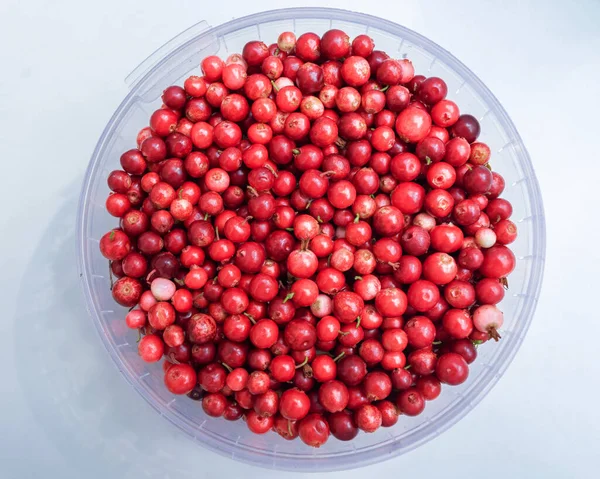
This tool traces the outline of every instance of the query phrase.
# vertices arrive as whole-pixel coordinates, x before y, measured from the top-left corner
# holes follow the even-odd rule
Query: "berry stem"
[[[222,365],[230,372],[232,372],[233,369],[226,363],[225,362],[221,362]]]
[[[306,356],[303,362],[295,366],[296,369],[299,369],[303,367],[308,364],[308,356]]]
[[[501,336],[495,327],[491,326],[488,330],[488,333],[492,339],[494,339],[497,343],[500,338],[501,340]]]
[[[294,297],[294,293],[290,293],[288,294],[287,294],[283,301],[283,303],[285,303],[289,300],[290,300]]]
[[[334,362],[336,362],[343,358],[344,357],[346,353],[345,352],[341,352],[339,355],[334,358],[333,359]]]
[[[249,318],[249,320],[253,323],[251,324],[256,324],[256,321],[253,316],[245,312],[243,314]]]

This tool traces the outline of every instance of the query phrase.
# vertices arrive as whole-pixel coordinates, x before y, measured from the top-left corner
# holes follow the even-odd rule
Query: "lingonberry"
[[[451,132],[452,136],[457,137],[461,137],[465,139],[468,143],[472,143],[476,141],[480,133],[480,125],[478,120],[474,116],[467,114],[462,114],[457,120],[451,127]]]
[[[311,413],[300,421],[298,428],[299,436],[304,443],[310,446],[318,448],[326,442],[330,433],[329,425],[325,418],[321,414],[315,413]]]
[[[116,279],[111,291],[118,304],[134,308],[125,317],[126,326],[143,332],[138,348],[143,360],[155,362],[166,356],[163,368],[167,390],[199,399],[206,414],[235,421],[244,415],[250,431],[261,434],[273,429],[286,440],[297,438],[317,448],[332,434],[340,440],[352,440],[360,429],[367,432],[396,424],[399,415],[420,415],[427,401],[439,397],[442,383],[459,384],[467,380],[468,366],[478,356],[474,342],[500,338],[503,316],[497,305],[505,295],[506,278],[517,264],[508,246],[518,237],[510,203],[500,197],[506,180],[489,166],[491,147],[478,141],[480,122],[446,98],[448,88],[443,79],[416,75],[410,59],[391,59],[365,34],[351,40],[342,30],[332,29],[324,34],[283,32],[271,46],[253,40],[224,60],[212,55],[201,61],[202,77],[192,75],[180,86],[167,86],[162,95],[163,105],[136,135],[137,147],[120,156],[121,169],[108,174],[107,212],[120,219],[120,227],[101,236],[99,247]]]
[[[348,386],[356,386],[361,383],[361,382],[367,373],[367,369],[365,361],[359,355],[350,355],[342,358],[337,364],[337,378]]]
[[[159,361],[162,357],[164,353],[164,344],[160,337],[154,334],[150,334],[143,337],[140,341],[138,345],[138,353],[142,359],[146,362],[155,362]]]
[[[402,140],[407,142],[416,143],[426,137],[431,126],[431,117],[428,112],[418,108],[413,107],[409,107],[400,112],[396,120],[395,127],[396,131]]]
[[[460,114],[458,106],[453,101],[441,99],[443,100],[437,102],[431,109],[431,117],[436,126],[447,128],[455,124],[459,118]]]
[[[363,431],[369,433],[375,432],[382,424],[382,415],[380,410],[374,405],[367,404],[362,406],[354,413],[354,417],[357,427]]]
[[[355,438],[358,434],[358,428],[354,420],[354,417],[352,413],[348,411],[342,411],[328,415],[328,420],[331,434],[337,439],[341,441],[349,441]]]
[[[450,352],[440,356],[436,366],[436,375],[441,382],[446,384],[455,385],[461,384],[467,379],[469,371],[467,362],[465,360],[460,354]]]
[[[416,388],[410,388],[400,392],[397,398],[396,403],[399,410],[404,414],[408,416],[415,416],[420,414],[425,409],[425,399],[420,391]]]

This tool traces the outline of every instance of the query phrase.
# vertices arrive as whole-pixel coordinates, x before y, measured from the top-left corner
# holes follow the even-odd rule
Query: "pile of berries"
[[[140,331],[139,354],[147,362],[163,361],[166,389],[200,401],[207,415],[233,420],[243,418],[251,431],[260,435],[272,429],[288,440],[298,437],[307,444],[318,448],[331,435],[343,441],[396,424],[400,415],[417,416],[441,391],[441,384],[463,384],[477,355],[476,345],[499,337],[504,315],[496,306],[504,297],[507,275],[515,268],[515,258],[508,246],[517,236],[510,202],[500,198],[505,180],[489,167],[490,147],[478,141],[480,123],[447,98],[447,85],[441,78],[416,75],[409,59],[394,59],[375,49],[372,38],[361,34],[352,41],[342,30],[330,30],[323,35],[282,33],[274,45],[253,41],[225,61],[212,55],[201,62],[202,76],[189,76],[182,85],[164,89],[163,104],[137,136],[137,147],[121,155],[121,169],[109,173],[107,211],[120,219],[120,226],[101,237],[100,250],[110,263],[113,299],[130,310],[125,319],[127,326]]]

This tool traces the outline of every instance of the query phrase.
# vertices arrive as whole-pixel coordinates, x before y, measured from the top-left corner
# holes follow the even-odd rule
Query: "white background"
[[[504,377],[475,410],[445,434],[407,455],[359,471],[328,474],[330,478],[387,477],[535,477],[552,478],[597,477],[600,442],[600,322],[598,281],[600,266],[598,214],[600,173],[599,97],[600,3],[593,1],[396,0],[392,2],[354,1],[307,2],[106,0],[100,1],[3,0],[0,4],[0,328],[2,375],[0,379],[0,477],[9,479],[34,477],[139,478],[282,477],[282,473],[251,468],[202,450],[172,428],[130,389],[114,368],[90,324],[81,297],[74,264],[76,206],[82,176],[99,135],[127,91],[122,79],[145,57],[182,30],[203,19],[213,26],[237,17],[272,8],[309,5],[339,7],[382,16],[418,31],[452,52],[483,80],[509,112],[530,152],[542,188],[547,219],[548,246],[545,279],[536,315],[524,344]]]

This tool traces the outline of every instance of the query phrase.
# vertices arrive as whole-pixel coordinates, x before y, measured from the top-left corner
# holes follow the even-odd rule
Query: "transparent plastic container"
[[[529,156],[511,120],[494,96],[472,72],[447,51],[417,33],[384,19],[347,11],[322,8],[300,8],[270,11],[238,19],[214,28],[202,22],[186,31],[153,54],[127,78],[131,90],[108,123],[96,147],[85,177],[78,216],[78,259],[83,289],[92,320],[105,346],[121,373],[140,395],[162,415],[204,447],[234,459],[265,467],[289,470],[318,471],[349,469],[388,459],[411,450],[440,434],[469,412],[488,392],[505,371],[518,349],[531,322],[541,285],[545,251],[545,231],[542,199]],[[198,402],[171,394],[164,388],[161,364],[146,364],[137,355],[136,332],[127,329],[123,320],[126,312],[113,301],[109,288],[108,265],[97,248],[101,236],[116,225],[116,220],[106,213],[104,205],[108,190],[105,179],[111,170],[119,168],[120,153],[135,146],[136,133],[148,123],[149,115],[161,105],[160,94],[170,84],[181,84],[189,74],[199,74],[199,63],[204,56],[216,54],[224,58],[231,53],[240,52],[247,41],[259,39],[271,44],[282,31],[323,33],[332,28],[344,29],[351,37],[364,33],[374,38],[377,48],[397,58],[409,57],[417,73],[444,78],[449,88],[448,97],[458,103],[462,112],[469,112],[480,119],[482,132],[480,139],[492,147],[492,166],[506,178],[505,196],[514,206],[513,220],[518,224],[519,237],[512,247],[518,259],[516,269],[510,277],[510,288],[501,306],[505,319],[501,342],[486,344],[479,348],[477,361],[472,364],[468,381],[459,387],[444,387],[441,396],[428,404],[423,413],[416,417],[401,416],[396,426],[368,434],[361,433],[352,442],[341,442],[332,437],[323,447],[316,449],[306,446],[299,440],[288,442],[271,432],[261,436],[250,433],[243,421],[232,422],[206,417]]]

